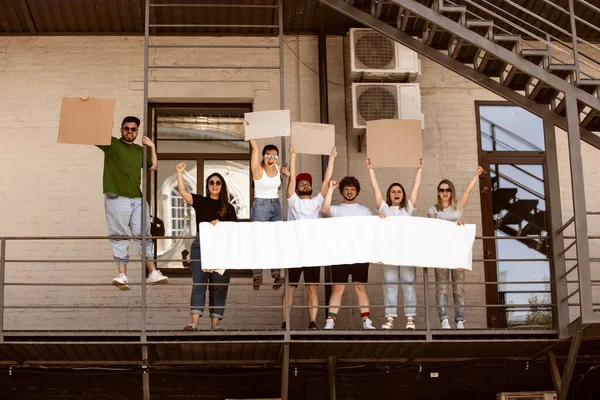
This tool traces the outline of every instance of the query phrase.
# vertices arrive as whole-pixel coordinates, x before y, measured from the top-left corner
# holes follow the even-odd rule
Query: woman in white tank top
[[[279,191],[282,177],[280,172],[280,168],[277,163],[279,156],[279,151],[277,146],[270,144],[265,146],[262,151],[262,156],[259,155],[257,144],[255,140],[250,140],[252,152],[251,159],[251,169],[254,186],[254,199],[250,216],[250,221],[282,221],[282,210],[279,198]],[[258,291],[263,281],[263,273],[261,269],[253,270],[253,289]],[[284,282],[279,269],[274,269],[270,271],[274,281],[273,289],[278,289]]]
[[[452,269],[450,274],[450,269],[435,268],[436,290],[436,300],[438,307],[438,314],[442,325],[442,329],[451,329],[448,319],[448,288],[451,278],[453,289],[453,293],[456,329],[464,329],[465,301],[465,291],[464,287],[465,279],[465,271],[462,269]],[[442,180],[437,186],[438,192],[437,203],[428,210],[428,217],[441,219],[454,222],[462,226],[462,217],[463,211],[469,200],[470,194],[480,176],[485,171],[479,166],[460,199],[457,203],[454,184],[450,181],[446,179]]]

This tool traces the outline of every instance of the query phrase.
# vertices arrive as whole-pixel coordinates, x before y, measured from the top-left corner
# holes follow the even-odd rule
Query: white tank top
[[[257,180],[254,180],[254,197],[259,198],[272,199],[279,198],[278,189],[281,184],[280,172],[276,163],[275,165],[277,172],[276,176],[272,177],[269,177],[264,169],[263,170],[261,178]]]

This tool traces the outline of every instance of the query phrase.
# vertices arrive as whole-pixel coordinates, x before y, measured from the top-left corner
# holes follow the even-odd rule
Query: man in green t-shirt
[[[143,155],[143,147],[134,143],[137,137],[140,121],[137,117],[129,116],[123,120],[121,127],[121,138],[112,137],[110,145],[97,146],[105,153],[103,176],[103,191],[105,198],[105,209],[108,228],[108,236],[113,237],[124,237],[133,236],[142,237],[142,193],[140,189],[140,185]],[[111,239],[111,246],[115,262],[118,266],[119,274],[111,282],[121,290],[129,290],[126,269],[129,258],[128,249],[130,240],[118,239]],[[156,268],[154,261],[147,261],[146,266],[149,272],[146,282],[150,284],[167,283],[169,279]],[[147,136],[143,136],[142,143],[148,147],[150,153],[147,160],[150,170],[157,170],[157,157],[154,143]],[[148,260],[155,259],[151,240],[146,240],[146,256]],[[150,218],[149,207],[146,202],[145,214],[146,224],[146,236],[150,237]],[[138,253],[142,254],[142,242],[139,238],[134,240]]]

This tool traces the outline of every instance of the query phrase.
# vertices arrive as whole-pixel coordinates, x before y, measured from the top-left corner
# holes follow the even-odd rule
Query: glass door
[[[549,240],[546,238],[548,234],[547,211],[545,188],[545,173],[543,164],[533,164],[531,159],[515,159],[513,163],[487,158],[482,165],[488,173],[484,176],[482,191],[482,206],[487,219],[484,223],[484,236],[495,236],[496,240],[486,240],[484,244],[484,258],[495,261],[486,262],[486,281],[503,282],[496,285],[487,285],[488,304],[506,305],[506,307],[489,308],[488,316],[491,327],[514,327],[518,326],[541,327],[552,327],[552,308],[543,304],[552,304],[550,279],[551,273]]]
[[[487,314],[489,327],[498,328],[525,326],[551,328],[553,324],[551,273],[553,266],[549,259],[551,242],[547,237],[550,230],[547,185],[545,133],[543,121],[540,117],[507,102],[476,102],[479,159],[486,172],[480,181],[483,235],[494,238],[484,240],[484,261],[486,281],[500,283],[486,285],[486,301],[489,306]]]

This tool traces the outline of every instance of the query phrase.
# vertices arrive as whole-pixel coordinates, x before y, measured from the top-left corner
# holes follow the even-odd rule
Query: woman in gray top
[[[451,275],[455,313],[456,329],[464,329],[465,299],[465,292],[464,287],[465,277],[465,273],[464,269],[453,269],[450,273],[450,269],[439,268],[435,268],[436,290],[436,299],[438,306],[438,313],[441,323],[442,329],[451,329],[448,319],[448,288]],[[437,203],[428,210],[428,217],[441,219],[454,222],[461,226],[463,223],[461,219],[464,210],[470,198],[470,194],[482,173],[484,172],[483,168],[479,166],[464,192],[458,202],[456,200],[456,192],[454,184],[450,180],[444,179],[438,185],[438,190]]]

